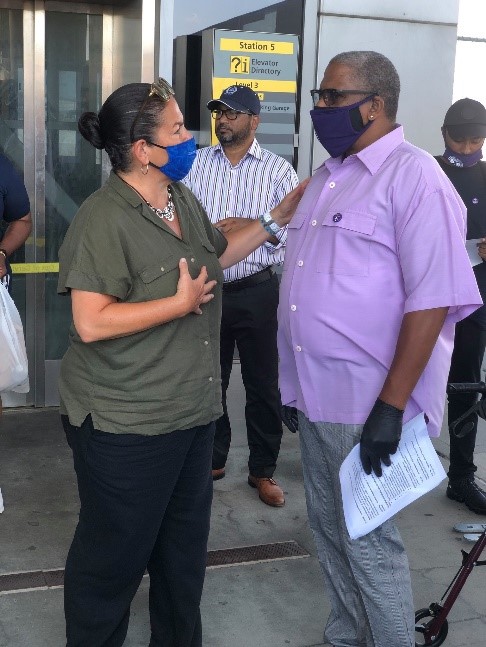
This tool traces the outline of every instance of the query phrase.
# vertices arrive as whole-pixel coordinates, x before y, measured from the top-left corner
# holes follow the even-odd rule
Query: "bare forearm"
[[[81,303],[78,304],[73,293],[73,319],[75,327],[82,340],[87,343],[126,336],[137,333],[168,322],[187,314],[184,310],[180,301],[176,296],[158,300],[138,303],[115,302],[107,304],[97,312],[92,313],[88,316]]]
[[[224,234],[227,240],[228,245],[225,251],[219,259],[222,268],[225,269],[245,258],[252,252],[272,237],[267,233],[258,219],[256,220],[249,220],[248,225],[238,229],[230,231]]]
[[[81,339],[86,343],[131,335],[166,323],[184,316],[200,315],[205,304],[214,298],[213,290],[216,284],[216,280],[209,280],[206,267],[202,267],[197,277],[192,280],[185,257],[179,260],[180,273],[175,296],[137,303],[119,302],[114,296],[75,289],[71,291],[73,319],[75,327]]]
[[[32,229],[32,223],[30,218],[30,214],[21,219],[13,222],[9,224],[0,243],[0,247],[6,251],[7,255],[11,254],[23,245],[30,234]]]
[[[379,397],[383,401],[400,409],[405,409],[409,398],[430,357],[447,314],[449,308],[445,307],[406,313],[403,318],[393,361]]]
[[[274,235],[266,231],[259,219],[255,219],[237,231],[230,231],[225,235],[228,241],[228,247],[220,258],[220,263],[224,269],[247,257],[250,253],[256,249],[266,241],[276,241]],[[308,182],[308,179],[301,183],[293,190],[275,207],[270,211],[271,217],[278,227],[282,228],[289,223],[293,215]]]

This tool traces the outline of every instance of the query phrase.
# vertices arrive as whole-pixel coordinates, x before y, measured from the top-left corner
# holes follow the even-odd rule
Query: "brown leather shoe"
[[[275,507],[282,507],[285,503],[285,498],[282,490],[272,478],[266,477],[255,477],[249,474],[248,479],[248,484],[252,487],[257,489],[259,493],[259,498],[267,505]]]
[[[224,468],[214,469],[212,471],[212,477],[213,481],[219,480],[225,477],[225,468],[223,467]]]

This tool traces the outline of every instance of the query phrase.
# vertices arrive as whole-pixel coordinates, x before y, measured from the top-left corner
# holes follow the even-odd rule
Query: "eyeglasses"
[[[362,90],[348,90],[326,89],[314,89],[310,91],[314,106],[317,105],[318,101],[322,100],[327,107],[331,107],[348,95],[377,95],[378,93],[374,91]]]
[[[232,109],[227,109],[223,110],[219,109],[211,110],[211,117],[216,120],[221,118],[223,115],[229,120],[237,120],[238,115],[242,114],[249,115],[254,115],[251,112],[239,111]]]
[[[153,96],[158,96],[165,104],[175,93],[173,89],[164,78],[159,78],[158,80],[151,84],[149,91],[146,98],[141,105],[132,123],[130,130],[130,141],[134,142],[134,133],[135,127],[149,100]]]

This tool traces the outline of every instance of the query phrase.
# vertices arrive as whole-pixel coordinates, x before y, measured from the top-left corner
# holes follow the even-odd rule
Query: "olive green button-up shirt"
[[[71,425],[80,426],[87,415],[91,414],[95,428],[108,432],[154,435],[206,424],[222,415],[219,354],[222,272],[218,258],[226,248],[226,239],[210,223],[200,203],[184,185],[175,182],[171,187],[183,237],[179,239],[164,222],[156,216],[135,191],[113,172],[107,183],[83,203],[70,226],[59,252],[60,263],[58,292],[63,295],[74,289],[112,295],[122,302],[142,302],[172,296],[176,293],[180,258],[186,257],[192,278],[196,277],[205,265],[210,278],[218,281],[213,300],[202,306],[202,315],[192,314],[128,336],[90,343],[83,343],[72,324],[70,331],[70,345],[62,361],[60,379],[61,413],[68,414]]]

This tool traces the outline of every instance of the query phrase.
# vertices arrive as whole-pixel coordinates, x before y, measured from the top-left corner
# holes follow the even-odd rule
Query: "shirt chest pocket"
[[[180,275],[179,268],[179,257],[171,255],[161,259],[158,264],[152,264],[143,268],[139,275],[145,289],[152,299],[157,299],[172,296],[176,293],[178,280]]]
[[[319,232],[320,239],[317,271],[323,273],[356,276],[369,276],[369,270],[371,246],[376,224],[376,216],[368,213],[348,210],[336,211],[326,213]]]

